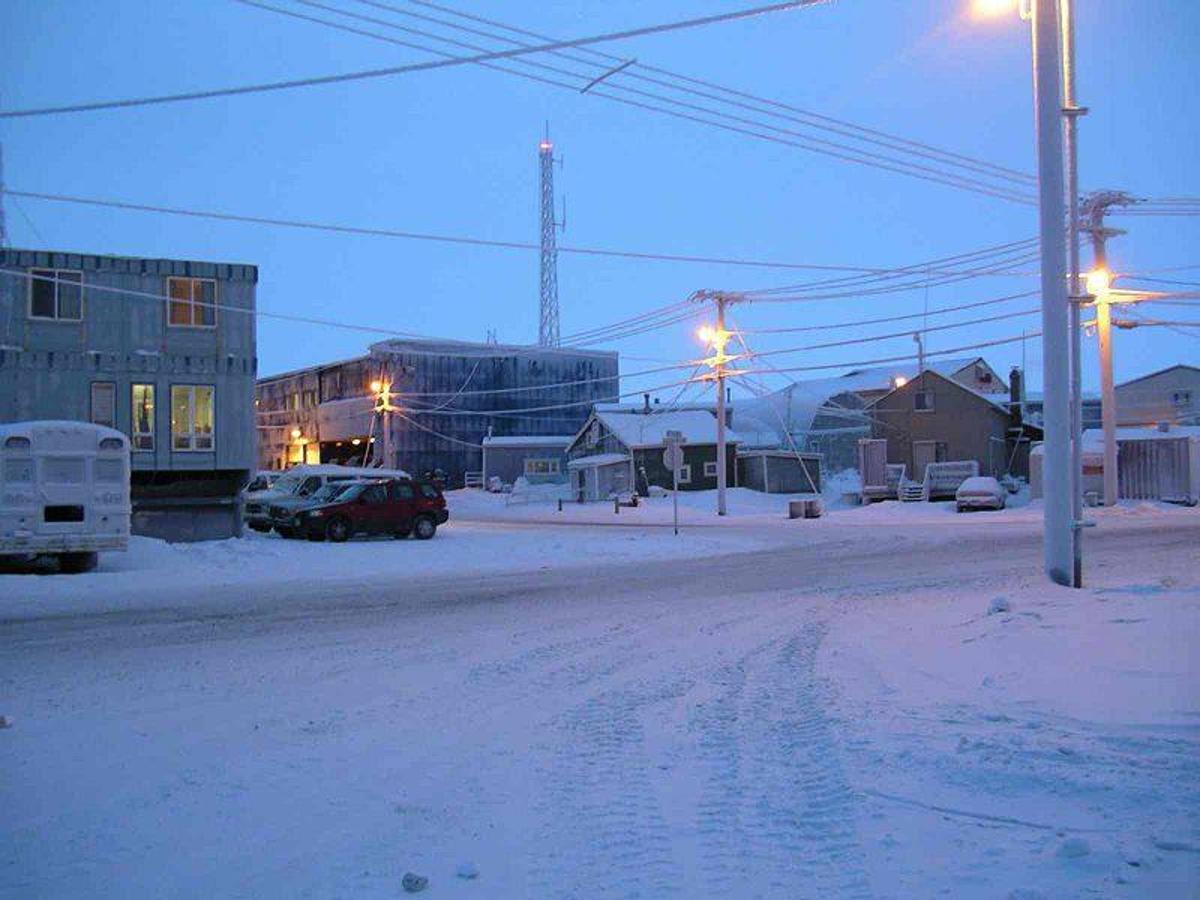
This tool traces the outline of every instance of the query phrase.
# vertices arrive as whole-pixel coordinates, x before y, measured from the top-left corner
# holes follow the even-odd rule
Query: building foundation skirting
[[[174,543],[227,539],[242,536],[242,506],[240,498],[201,497],[197,498],[174,498],[170,500],[134,501],[131,520],[131,530],[134,535],[156,538]]]

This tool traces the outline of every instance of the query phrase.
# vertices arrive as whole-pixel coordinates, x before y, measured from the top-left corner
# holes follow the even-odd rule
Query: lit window
[[[914,393],[914,409],[918,411],[933,411],[935,407],[934,404],[934,392],[931,390],[922,390]]]
[[[214,327],[216,315],[216,282],[210,279],[171,277],[168,281],[169,325],[180,327]]]
[[[115,427],[115,384],[111,382],[93,382],[91,386],[90,407],[90,419],[92,423],[111,428]]]
[[[82,317],[82,273],[74,271],[39,269],[32,269],[30,273],[30,292],[29,315],[33,318],[66,321],[80,321]]]
[[[154,451],[154,384],[132,384],[131,389],[131,439],[133,451]]]
[[[212,451],[214,444],[214,387],[201,385],[172,385],[171,390],[172,449],[178,451]]]
[[[526,459],[524,463],[525,475],[557,475],[560,471],[560,461],[557,459]]]

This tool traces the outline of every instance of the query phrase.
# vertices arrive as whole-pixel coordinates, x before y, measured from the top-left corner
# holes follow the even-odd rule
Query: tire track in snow
[[[842,770],[813,668],[825,627],[810,623],[791,636],[758,647],[716,674],[726,689],[693,718],[702,755],[712,771],[699,807],[700,831],[706,859],[716,865],[706,880],[732,896],[869,898],[870,891],[855,830],[855,799]]]
[[[554,721],[561,734],[552,768],[546,775],[546,792],[539,805],[545,828],[538,837],[531,881],[540,898],[613,897],[650,899],[683,895],[681,871],[674,857],[672,832],[656,797],[652,765],[645,746],[646,733],[641,718],[656,706],[676,701],[690,690],[695,682],[681,676],[602,692],[561,715]]]

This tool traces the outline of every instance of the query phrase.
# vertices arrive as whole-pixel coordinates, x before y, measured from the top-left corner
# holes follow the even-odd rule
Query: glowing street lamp
[[[1104,268],[1098,268],[1088,273],[1086,280],[1087,293],[1095,297],[1100,298],[1106,296],[1110,291],[1112,280],[1111,272]]]
[[[302,432],[300,428],[296,427],[291,430],[291,436],[293,440],[298,440],[302,437]]]
[[[908,379],[906,377],[897,375],[893,379],[893,384],[894,388],[902,388],[908,383]]]

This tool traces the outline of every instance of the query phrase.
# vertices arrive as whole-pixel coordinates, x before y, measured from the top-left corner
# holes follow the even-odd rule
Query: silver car
[[[1007,494],[996,478],[988,476],[976,476],[965,479],[956,491],[956,504],[958,512],[976,509],[985,509],[1000,510],[1005,508]]]

